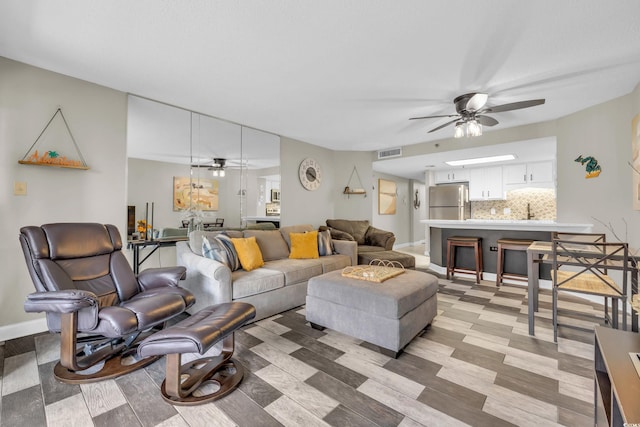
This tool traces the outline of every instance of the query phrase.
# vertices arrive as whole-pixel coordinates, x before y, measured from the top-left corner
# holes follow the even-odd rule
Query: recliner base
[[[70,384],[82,384],[115,378],[134,371],[141,368],[145,367],[158,360],[161,356],[151,356],[140,360],[134,363],[130,364],[123,363],[123,361],[128,355],[124,353],[116,355],[105,361],[103,366],[99,371],[92,372],[92,367],[88,368],[84,371],[73,371],[63,366],[59,361],[54,368],[54,377],[59,381]],[[134,355],[136,350],[132,349]]]

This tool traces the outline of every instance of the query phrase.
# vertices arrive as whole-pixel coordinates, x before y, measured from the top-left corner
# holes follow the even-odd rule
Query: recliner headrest
[[[57,223],[53,224],[46,224],[41,227],[48,244],[49,250],[49,258],[53,260],[88,257],[110,253],[121,247],[121,241],[117,237],[115,242],[109,229],[116,227],[95,223]]]

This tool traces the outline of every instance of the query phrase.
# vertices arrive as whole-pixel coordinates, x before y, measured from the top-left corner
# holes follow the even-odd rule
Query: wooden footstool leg
[[[229,335],[223,341],[223,351],[219,356],[201,358],[182,365],[180,353],[168,354],[166,362],[166,377],[161,387],[162,396],[169,403],[179,405],[196,405],[206,403],[220,398],[233,391],[243,378],[244,372],[243,366],[231,358],[234,348],[234,335]],[[207,388],[214,389],[207,393]]]

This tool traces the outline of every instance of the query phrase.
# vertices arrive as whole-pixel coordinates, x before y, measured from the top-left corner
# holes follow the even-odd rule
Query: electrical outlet
[[[495,208],[491,208],[490,211],[491,215],[495,215],[496,214],[496,210]]]
[[[490,246],[490,251],[495,252],[499,251],[498,250],[497,246]]]
[[[25,182],[14,182],[14,195],[27,195],[27,183]]]
[[[511,209],[509,208],[504,208],[503,210],[503,214],[508,215],[511,213]]]

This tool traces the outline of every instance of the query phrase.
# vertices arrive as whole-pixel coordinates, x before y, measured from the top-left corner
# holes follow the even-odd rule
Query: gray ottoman
[[[437,299],[438,281],[436,277],[430,274],[412,270],[408,270],[397,276],[379,283],[344,277],[339,269],[313,278],[309,280],[306,301],[306,318],[315,329],[329,328],[379,346],[382,352],[395,358],[406,345],[431,322],[437,313]]]

